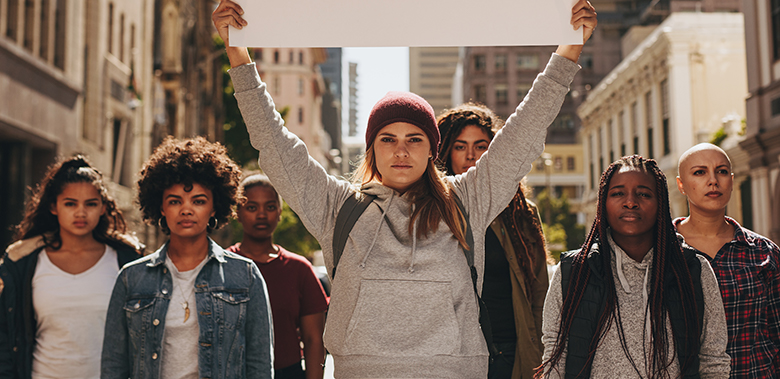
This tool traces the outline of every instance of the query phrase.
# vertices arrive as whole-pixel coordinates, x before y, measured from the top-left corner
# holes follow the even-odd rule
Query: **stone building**
[[[743,185],[743,202],[751,205],[751,217],[742,218],[743,225],[780,243],[780,19],[779,6],[776,1],[771,2],[752,0],[748,0],[744,3],[748,90],[746,104],[747,120],[745,139],[738,145],[744,153],[741,158],[732,157],[732,161],[745,166],[750,175]]]
[[[595,215],[600,176],[610,163],[622,156],[636,154],[657,160],[668,179],[672,217],[687,215],[687,202],[675,186],[678,158],[686,150],[697,143],[710,141],[719,129],[728,129],[734,139],[739,131],[732,128],[733,121],[739,122],[745,115],[744,97],[747,89],[744,46],[743,15],[738,13],[673,13],[649,35],[614,69],[593,89],[578,110],[579,116],[582,120],[581,138],[584,154],[586,185],[583,198],[589,226]],[[743,217],[739,191],[740,183],[745,180],[744,173],[736,171],[735,191],[728,209],[729,215],[740,221]]]

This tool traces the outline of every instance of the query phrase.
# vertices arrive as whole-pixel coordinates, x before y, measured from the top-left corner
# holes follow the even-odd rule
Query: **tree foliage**
[[[576,215],[571,213],[569,201],[565,195],[557,198],[550,197],[546,189],[540,192],[536,198],[536,202],[543,225],[544,232],[548,245],[548,249],[555,260],[558,261],[561,252],[580,248],[585,239],[585,225],[578,224]]]

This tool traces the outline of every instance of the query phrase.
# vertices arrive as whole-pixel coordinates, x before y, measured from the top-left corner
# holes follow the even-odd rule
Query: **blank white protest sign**
[[[230,44],[234,46],[259,47],[379,47],[402,46],[496,46],[582,44],[582,28],[576,32],[570,24],[573,0],[236,0],[245,12],[243,16],[249,25],[240,30],[230,27]]]

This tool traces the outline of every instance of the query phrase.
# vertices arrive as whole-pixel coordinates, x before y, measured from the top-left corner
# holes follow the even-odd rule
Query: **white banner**
[[[398,46],[494,46],[582,44],[582,30],[574,31],[570,23],[574,0],[342,0],[237,0],[245,12],[243,16],[249,24],[241,30],[230,28],[230,41],[232,46],[263,47],[375,47]]]

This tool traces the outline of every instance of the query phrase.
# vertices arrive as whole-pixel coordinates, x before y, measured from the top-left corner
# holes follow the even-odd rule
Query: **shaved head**
[[[682,169],[687,166],[689,158],[697,153],[704,151],[714,151],[718,152],[724,156],[728,162],[729,170],[731,170],[731,162],[728,156],[725,151],[716,145],[709,143],[701,143],[692,147],[683,153],[680,157],[678,161],[678,175],[682,174]]]

